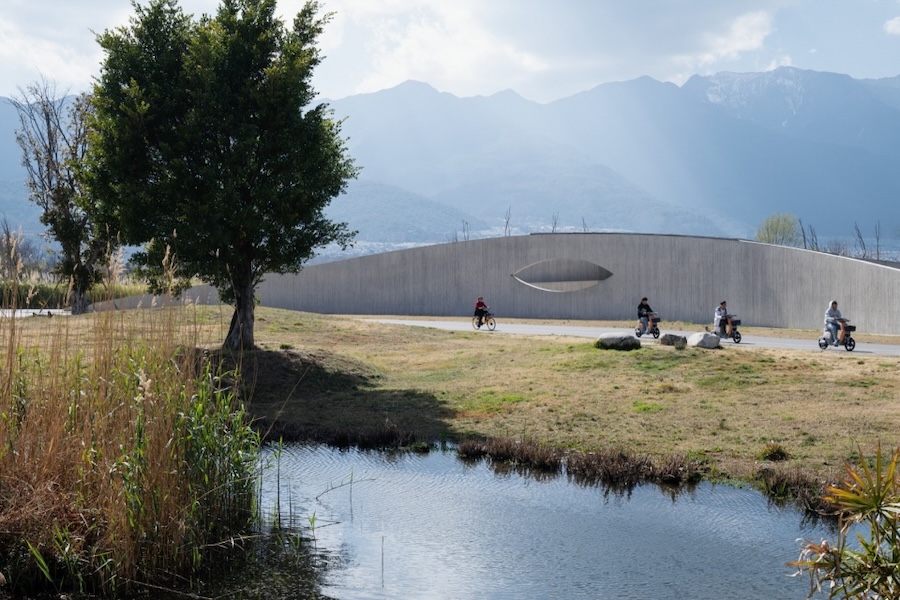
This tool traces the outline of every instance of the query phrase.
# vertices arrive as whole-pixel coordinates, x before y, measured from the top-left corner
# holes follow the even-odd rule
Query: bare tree
[[[551,233],[555,233],[559,224],[559,213],[558,212],[554,213],[553,213],[551,221]]]
[[[463,240],[465,241],[469,241],[469,237],[470,229],[469,223],[463,219],[462,224],[462,230]]]
[[[73,99],[57,94],[55,85],[43,79],[23,89],[19,88],[20,96],[11,100],[18,113],[20,125],[16,132],[16,140],[23,153],[23,165],[26,170],[30,199],[42,209],[41,222],[49,228],[49,233],[61,246],[61,255],[55,273],[70,286],[70,303],[73,314],[85,312],[87,305],[86,292],[102,279],[102,267],[110,244],[108,238],[96,228],[90,214],[92,206],[81,177],[88,141],[86,119],[90,106],[87,95],[83,94]]]
[[[854,221],[854,226],[856,242],[857,249],[859,253],[860,258],[867,258],[867,251],[865,241],[858,224]]]
[[[584,217],[582,217],[582,220],[583,232],[587,233],[590,232],[590,229]]]
[[[875,259],[880,261],[880,249],[881,229],[880,220],[877,220],[875,227]]]
[[[849,246],[845,241],[838,239],[833,239],[822,246],[822,251],[839,256],[851,256],[851,252]]]
[[[511,210],[511,205],[507,210],[505,215],[504,224],[504,236],[509,238],[510,234],[510,230]]]
[[[811,224],[804,228],[802,222],[798,219],[799,227],[802,237],[804,248],[816,251],[820,251],[815,230]]]

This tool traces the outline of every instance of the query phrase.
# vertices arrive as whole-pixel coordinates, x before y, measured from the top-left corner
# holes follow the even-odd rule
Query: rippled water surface
[[[675,497],[655,486],[641,486],[627,496],[605,493],[603,488],[570,483],[565,476],[539,479],[514,473],[498,473],[486,462],[463,463],[451,451],[426,454],[389,454],[302,446],[286,448],[265,476],[263,506],[271,511],[280,503],[283,517],[306,527],[314,537],[316,550],[328,568],[324,594],[339,599],[504,599],[508,598],[675,599],[805,599],[809,580],[792,576],[785,562],[798,558],[798,538],[833,539],[833,533],[822,526],[805,523],[797,511],[772,507],[759,492],[706,483]]]

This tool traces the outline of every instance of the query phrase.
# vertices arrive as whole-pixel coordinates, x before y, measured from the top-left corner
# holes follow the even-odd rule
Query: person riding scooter
[[[648,300],[645,296],[641,300],[637,308],[638,326],[639,335],[645,335],[648,331],[650,317],[653,312],[652,308],[648,305]]]
[[[825,313],[825,327],[831,334],[831,339],[830,344],[835,346],[840,345],[843,341],[845,333],[845,322],[843,319],[836,300],[833,299]]]
[[[721,337],[732,337],[733,333],[733,329],[732,314],[727,311],[727,303],[723,300],[717,308],[716,308],[714,316],[714,331]],[[727,325],[727,333],[726,330],[726,323]]]

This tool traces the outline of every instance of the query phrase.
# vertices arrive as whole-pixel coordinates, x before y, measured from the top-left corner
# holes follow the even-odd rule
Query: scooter
[[[661,319],[655,311],[650,313],[647,313],[648,323],[645,331],[643,325],[635,328],[635,335],[639,338],[646,333],[651,334],[655,339],[660,337],[660,332],[658,324]]]
[[[741,342],[742,336],[737,327],[741,324],[741,320],[736,318],[736,315],[730,315],[731,317],[732,332],[729,336],[727,332],[728,325],[726,319],[723,318],[720,322],[719,330],[715,332],[720,338],[731,339],[737,344]]]
[[[824,350],[831,346],[842,346],[848,351],[853,351],[856,345],[856,341],[852,338],[851,333],[856,330],[856,326],[849,324],[848,320],[844,319],[839,320],[844,323],[844,337],[840,343],[833,339],[832,332],[825,326],[822,337],[819,338],[818,343],[820,349]]]

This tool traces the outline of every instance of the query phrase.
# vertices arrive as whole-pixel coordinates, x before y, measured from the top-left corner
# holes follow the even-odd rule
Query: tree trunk
[[[70,310],[72,315],[79,315],[87,313],[88,304],[88,300],[86,295],[83,291],[73,290],[70,296]]]
[[[250,349],[254,348],[255,294],[254,286],[247,284],[240,290],[235,289],[235,308],[228,333],[224,345],[226,349],[236,350]]]

